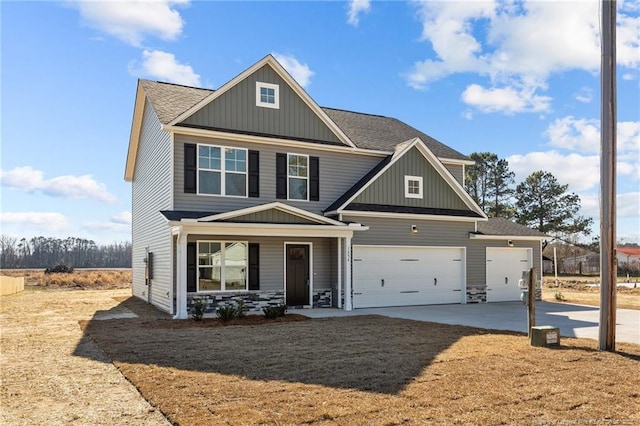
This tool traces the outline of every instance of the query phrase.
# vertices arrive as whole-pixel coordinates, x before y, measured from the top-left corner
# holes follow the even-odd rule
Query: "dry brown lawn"
[[[563,338],[561,349],[531,347],[526,336],[520,334],[372,316],[301,320],[289,322],[220,326],[218,322],[171,321],[155,314],[145,305],[132,298],[121,302],[133,311],[144,306],[141,318],[83,322],[85,333],[100,347],[129,381],[134,384],[145,398],[176,425],[304,425],[541,424],[640,424],[640,346],[618,343],[618,353],[599,352],[593,340]]]
[[[554,277],[545,277],[543,287],[542,297],[544,301],[553,302],[561,302],[596,306],[600,306],[600,288],[589,285],[600,282],[598,277],[580,276],[574,276],[572,277],[561,277],[556,284]],[[619,308],[640,310],[640,284],[637,284],[635,288],[631,288],[619,286],[616,293],[616,306]],[[618,283],[627,281],[623,278],[619,278]],[[636,283],[637,278],[633,278],[629,282]]]
[[[43,269],[4,269],[0,270],[0,275],[23,277],[25,278],[25,286],[50,288],[59,289],[82,289],[101,290],[131,288],[132,278],[132,274],[131,269],[125,268],[114,268],[112,269],[76,269],[71,273],[61,273],[45,274]]]

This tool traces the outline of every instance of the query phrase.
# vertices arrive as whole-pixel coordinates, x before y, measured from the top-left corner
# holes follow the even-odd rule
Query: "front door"
[[[309,291],[310,293],[309,282],[309,245],[286,245],[286,302],[287,306],[296,306],[309,305]]]

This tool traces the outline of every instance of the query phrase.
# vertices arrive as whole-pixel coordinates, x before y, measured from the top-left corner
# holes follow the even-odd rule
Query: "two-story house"
[[[250,310],[284,302],[287,306],[353,308],[511,300],[517,300],[520,294],[517,283],[522,271],[534,267],[541,272],[541,234],[505,220],[489,220],[463,188],[465,170],[471,159],[395,118],[320,107],[270,54],[215,91],[145,80],[138,82],[125,176],[132,185],[133,294],[180,318],[186,318],[194,297],[208,298],[208,310],[241,300]]]

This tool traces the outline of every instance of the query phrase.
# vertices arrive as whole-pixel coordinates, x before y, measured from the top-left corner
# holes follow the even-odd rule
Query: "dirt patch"
[[[640,379],[636,373],[640,364],[640,345],[618,344],[618,353],[598,352],[594,340],[563,338],[561,349],[531,348],[525,335],[373,316],[362,316],[240,326],[202,326],[187,320],[179,327],[165,327],[165,320],[134,320],[88,321],[85,331],[108,355],[121,372],[134,384],[151,404],[159,409],[174,423],[188,425],[230,424],[235,425],[269,424],[288,425],[313,424],[331,425],[470,424],[558,424],[564,422],[599,424],[640,424]]]
[[[84,337],[77,320],[92,318],[96,312],[124,310],[113,297],[126,297],[131,290],[92,291],[43,291],[31,288],[23,293],[0,298],[1,353],[0,358],[0,425],[51,425],[84,424],[119,425],[168,425],[162,415],[142,398],[139,393],[119,372],[95,343]]]

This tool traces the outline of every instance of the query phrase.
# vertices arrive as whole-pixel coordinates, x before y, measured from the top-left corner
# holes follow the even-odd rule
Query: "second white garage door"
[[[465,262],[464,249],[457,247],[410,247],[388,246],[361,246],[355,245],[353,249],[353,308],[381,307],[438,304],[462,303],[465,297]]]
[[[527,248],[486,248],[486,255],[487,266],[486,271],[487,297],[487,302],[519,301],[523,290],[518,286],[518,282],[522,277],[522,272],[530,269],[532,265],[532,250]]]

